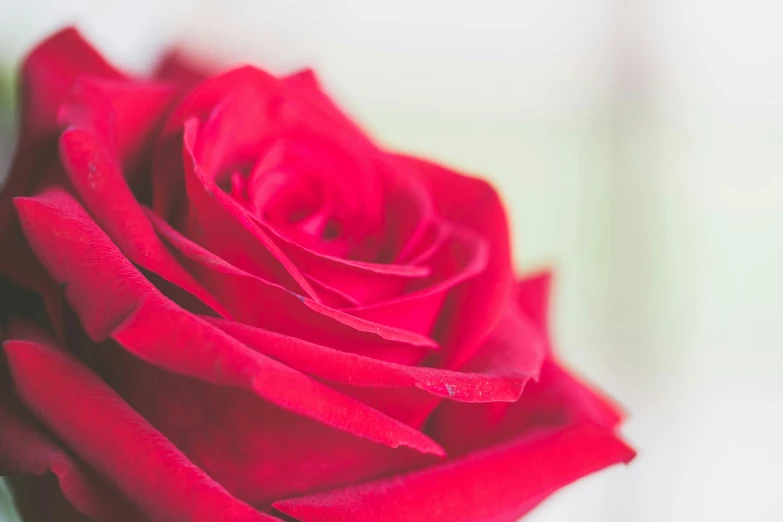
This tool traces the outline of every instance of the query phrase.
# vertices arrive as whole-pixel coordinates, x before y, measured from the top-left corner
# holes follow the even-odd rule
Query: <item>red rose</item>
[[[135,78],[113,68],[73,30],[64,30],[31,52],[22,69],[23,112],[19,147],[0,201],[0,312],[4,353],[0,381],[0,469],[9,479],[25,520],[172,521],[514,521],[557,489],[586,474],[634,456],[614,432],[621,417],[613,406],[562,368],[549,353],[545,313],[549,278],[545,274],[518,281],[513,276],[506,217],[496,192],[485,182],[422,160],[384,151],[366,136],[326,97],[310,71],[279,79],[250,66],[203,79],[172,61],[152,78]]]

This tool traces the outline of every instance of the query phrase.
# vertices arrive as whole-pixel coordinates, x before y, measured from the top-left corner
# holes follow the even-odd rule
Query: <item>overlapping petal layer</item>
[[[378,146],[329,99],[310,70],[280,79],[249,65],[211,77],[170,56],[151,79],[133,77],[113,68],[72,29],[52,36],[29,55],[22,70],[23,103],[21,135],[9,180],[0,194],[0,456],[0,472],[9,473],[25,520],[168,522],[292,520],[313,521],[514,521],[557,489],[590,472],[632,458],[633,453],[616,435],[621,409],[556,362],[546,318],[550,281],[546,273],[515,281],[506,216],[497,192],[486,182],[419,159],[392,154]]]

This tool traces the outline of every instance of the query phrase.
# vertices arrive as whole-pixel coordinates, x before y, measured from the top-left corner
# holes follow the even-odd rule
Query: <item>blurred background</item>
[[[220,63],[251,61],[279,73],[307,65],[317,68],[327,89],[383,143],[437,159],[492,180],[503,193],[512,219],[517,261],[521,272],[548,265],[556,268],[554,324],[560,350],[571,364],[620,400],[632,414],[624,430],[641,453],[629,468],[613,468],[561,491],[528,517],[531,522],[783,521],[780,491],[783,456],[783,35],[783,2],[776,0],[638,0],[377,1],[137,0],[134,4],[93,0],[0,2],[1,107],[0,164],[6,166],[14,131],[11,71],[33,43],[64,24],[74,23],[116,63],[142,73],[171,42],[181,42]]]

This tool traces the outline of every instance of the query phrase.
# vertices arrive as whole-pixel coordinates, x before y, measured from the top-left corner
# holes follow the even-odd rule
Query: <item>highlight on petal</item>
[[[193,464],[175,447],[117,395],[113,390],[81,363],[61,349],[32,326],[17,321],[9,327],[4,345],[14,389],[21,399],[57,437],[106,478],[152,520],[179,520],[211,522],[221,520],[256,522],[275,519],[258,512],[234,498]]]
[[[24,232],[31,246],[56,282],[64,286],[64,293],[88,335],[94,340],[101,341],[110,337],[139,358],[162,368],[213,383],[244,388],[282,407],[312,418],[340,430],[392,447],[407,446],[425,453],[442,454],[441,448],[424,434],[263,355],[256,352],[167,299],[132,265],[78,204],[65,193],[54,189],[33,198],[18,198],[16,202]]]
[[[479,520],[513,522],[529,511],[550,494],[583,476],[617,463],[630,461],[634,452],[610,432],[588,424],[575,426],[541,437],[521,438],[471,454],[465,457],[408,474],[313,495],[283,500],[273,504],[276,509],[303,522],[373,522],[380,520],[391,522],[429,522],[435,520],[447,520],[451,522],[473,522]]]

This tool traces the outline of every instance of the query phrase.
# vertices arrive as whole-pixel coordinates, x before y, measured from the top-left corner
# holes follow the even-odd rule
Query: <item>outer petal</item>
[[[23,108],[24,135],[35,138],[58,129],[57,116],[59,107],[80,75],[88,74],[113,79],[120,79],[126,76],[112,66],[73,28],[67,28],[49,37],[29,53],[22,66]]]
[[[16,200],[24,230],[29,242],[53,278],[65,287],[66,297],[91,338],[100,341],[110,337],[140,358],[161,367],[206,381],[250,390],[274,403],[338,429],[390,446],[406,445],[426,453],[442,454],[442,450],[430,439],[418,431],[329,388],[292,369],[253,351],[221,331],[175,305],[158,292],[119,251],[83,210],[67,193],[54,189],[34,198],[20,198]]]
[[[21,74],[21,87],[22,107],[20,137],[15,156],[9,175],[0,192],[0,239],[16,224],[11,200],[14,196],[29,194],[45,171],[44,167],[56,157],[53,134],[58,130],[57,111],[80,74],[87,74],[116,79],[125,77],[104,60],[82,37],[74,28],[67,28],[53,35],[31,51],[23,62]]]
[[[83,74],[74,84],[58,112],[58,122],[62,128],[75,127],[89,130],[100,139],[103,145],[122,167],[126,178],[136,191],[143,192],[150,190],[149,173],[151,150],[159,129],[174,102],[182,95],[181,90],[174,85],[144,81],[133,78],[118,80]]]
[[[203,63],[198,63],[188,55],[180,49],[175,48],[165,54],[155,67],[152,77],[161,80],[168,81],[185,86],[191,86],[206,79],[209,75],[209,71],[215,68]]]
[[[516,301],[520,310],[524,313],[544,332],[548,331],[548,321],[550,294],[550,290],[552,282],[552,274],[548,271],[543,271],[538,273],[532,274],[519,280],[516,285]]]
[[[482,341],[496,326],[513,288],[514,279],[511,264],[510,240],[506,215],[498,195],[490,185],[483,181],[462,175],[443,167],[414,158],[398,156],[399,168],[407,170],[427,185],[433,197],[437,212],[445,219],[467,226],[489,242],[489,251],[486,269],[479,275],[467,281],[454,290],[444,308],[444,313],[440,319],[440,331],[436,326],[436,338],[444,347],[443,367],[459,367],[467,361],[480,346]]]
[[[309,493],[437,463],[440,458],[403,447],[393,449],[332,428],[318,421],[287,411],[244,390],[218,386],[167,372],[131,357],[119,347],[105,344],[94,349],[99,354],[101,371],[111,385],[130,404],[186,454],[188,458],[238,498],[260,509],[268,508],[273,501],[289,496]],[[292,381],[289,385],[295,389],[299,385]],[[277,385],[270,381],[264,384],[270,387]]]
[[[380,520],[391,522],[428,522],[438,520],[453,522],[514,522],[554,491],[585,475],[610,465],[631,460],[634,452],[611,433],[591,425],[579,425],[541,437],[522,438],[472,454],[464,458],[409,474],[320,494],[281,501],[274,504],[278,510],[304,522],[374,522]]]
[[[521,361],[535,357],[542,370],[537,381],[527,386],[520,400],[512,404],[488,404],[466,405],[445,402],[436,412],[428,425],[428,432],[445,445],[451,455],[462,455],[490,445],[502,442],[519,434],[545,431],[583,423],[593,423],[609,431],[614,430],[621,420],[620,410],[593,388],[586,384],[553,360],[545,324],[547,315],[546,301],[549,276],[543,275],[522,280],[517,287],[517,293],[504,314],[504,319],[489,341],[483,352],[502,361]],[[520,326],[541,340],[536,351],[531,351],[529,343],[520,342]]]
[[[284,78],[283,81],[297,96],[306,107],[345,132],[361,137],[369,143],[368,134],[356,125],[324,92],[313,70],[309,69],[303,69]]]
[[[159,239],[126,182],[117,157],[111,155],[106,143],[95,134],[96,130],[89,130],[73,128],[63,133],[60,140],[61,156],[71,182],[89,211],[127,257],[141,267],[160,276],[196,297],[212,309],[227,317],[229,313],[189,274],[181,267]]]
[[[37,476],[19,480],[18,486],[39,485],[44,481],[52,487],[50,495],[46,495],[46,490],[39,490],[36,495],[39,505],[43,499],[52,500],[64,497],[78,511],[100,522],[131,522],[139,519],[139,515],[134,506],[103,483],[101,479],[50,440],[10,396],[10,390],[3,389],[0,398],[0,474],[29,474]],[[33,510],[37,517],[29,520],[44,522],[52,519],[42,518],[46,513],[54,514],[54,512],[26,506],[22,503],[19,508],[29,516]],[[57,480],[52,484],[49,478],[41,477],[46,473],[50,473]],[[64,517],[67,511],[55,514]]]
[[[548,361],[543,366],[539,382],[529,383],[520,400],[514,403],[476,404],[443,403],[430,419],[427,431],[447,448],[449,455],[468,455],[472,452],[491,445],[501,443],[521,434],[531,434],[543,433],[579,424],[592,424],[612,433],[621,419],[613,404],[605,401],[601,395],[555,363]]]
[[[175,520],[194,522],[275,520],[256,511],[234,498],[189,461],[174,446],[117,396],[115,392],[89,370],[30,326],[16,323],[10,331],[4,344],[15,389],[23,401],[39,416],[40,420],[78,454],[105,476],[143,511],[150,519],[161,522]]]
[[[16,153],[9,175],[0,192],[0,250],[14,252],[14,256],[4,256],[0,262],[0,271],[21,285],[39,291],[46,301],[51,321],[56,329],[60,329],[60,304],[56,292],[52,291],[47,277],[38,273],[42,270],[23,242],[11,200],[16,196],[29,194],[44,178],[61,177],[59,170],[52,167],[57,163],[56,133],[59,129],[57,115],[59,108],[79,76],[85,74],[118,80],[124,78],[124,74],[115,69],[72,28],[67,28],[53,35],[33,49],[24,60],[21,72],[21,93],[22,103],[21,126]]]

